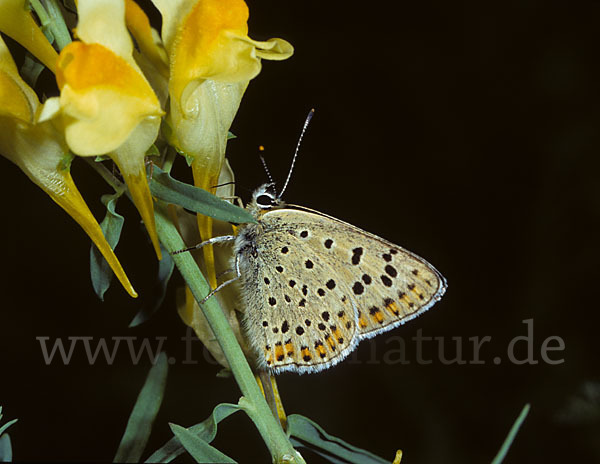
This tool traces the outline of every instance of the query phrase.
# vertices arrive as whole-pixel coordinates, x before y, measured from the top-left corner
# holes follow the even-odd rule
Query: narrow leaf
[[[13,458],[12,453],[12,447],[10,438],[8,434],[4,433],[10,426],[17,422],[18,419],[13,419],[0,427],[0,462],[12,462]],[[2,406],[0,406],[0,421],[2,418]]]
[[[113,462],[139,462],[151,432],[152,426],[161,404],[165,387],[168,368],[166,353],[162,352],[159,355],[155,365],[151,368],[144,385],[139,394],[131,414],[125,431]]]
[[[528,402],[523,408],[520,414],[514,423],[505,440],[500,450],[492,462],[492,464],[501,464],[510,448],[514,439],[518,433],[519,429],[528,415],[530,409],[530,405]]]
[[[296,438],[293,442],[294,446],[302,446],[315,452],[331,462],[336,464],[341,463],[364,464],[390,464],[388,461],[367,451],[351,445],[336,437],[330,435],[323,430],[324,429],[311,420],[301,415],[294,414],[287,417],[287,429],[289,435]]]
[[[241,409],[238,405],[226,403],[221,403],[214,408],[212,413],[206,420],[187,429],[189,431],[207,443],[210,443],[215,438],[217,431],[217,424],[231,415]],[[170,462],[185,451],[184,447],[178,439],[174,437],[170,440],[162,447],[151,455],[145,462],[148,463]]]
[[[167,287],[174,269],[174,262],[171,256],[161,243],[162,259],[159,263],[158,272],[156,281],[149,296],[145,298],[145,300],[141,308],[129,325],[130,328],[137,326],[148,320],[159,308],[162,304],[166,295]]]
[[[12,462],[13,460],[11,441],[8,434],[3,434],[5,435],[0,436],[0,462]]]
[[[209,444],[187,429],[175,424],[169,424],[170,427],[174,434],[193,458],[199,463],[234,463],[236,462]]]
[[[314,453],[320,456],[330,463],[335,464],[349,464],[345,459],[340,459],[325,452],[323,452],[316,448],[306,446],[304,442],[298,440],[292,437],[290,438],[290,442],[294,448],[303,448],[310,449]]]
[[[176,180],[156,166],[154,165],[152,179],[150,182],[150,188],[152,195],[168,203],[178,204],[188,210],[199,213],[220,220],[235,223],[245,223],[256,222],[252,214],[247,211],[217,197],[204,190]]]
[[[0,429],[0,435],[1,435],[12,425],[18,421],[18,419],[14,419],[1,426]]]
[[[96,295],[104,302],[104,295],[110,286],[111,281],[114,274],[108,263],[96,246],[92,244],[90,252],[90,269],[92,284]],[[119,194],[105,195],[101,198],[107,209],[106,215],[100,226],[103,233],[109,245],[114,250],[119,241],[124,221],[124,218],[115,211],[116,205]]]

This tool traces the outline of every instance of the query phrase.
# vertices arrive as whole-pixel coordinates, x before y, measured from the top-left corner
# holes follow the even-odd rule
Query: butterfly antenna
[[[299,150],[303,137],[310,122],[314,114],[315,111],[313,107],[309,112],[304,123],[301,133],[298,140],[294,154],[289,172],[285,183],[281,192],[278,196],[278,198],[282,197],[289,183]]]
[[[270,172],[266,163],[266,161],[262,155],[260,155],[260,159],[263,165],[265,171],[268,177],[270,183],[274,185],[275,183]],[[265,149],[261,146],[259,149],[262,151]]]
[[[214,189],[225,186],[234,184],[235,186],[235,181],[230,181],[228,182],[223,183],[210,187],[213,189]]]

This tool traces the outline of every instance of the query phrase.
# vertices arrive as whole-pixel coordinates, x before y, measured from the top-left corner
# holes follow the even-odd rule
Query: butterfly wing
[[[254,225],[249,225],[240,235],[236,246],[242,281],[242,298],[245,306],[244,319],[245,330],[257,356],[259,365],[276,373],[287,371],[302,373],[320,371],[333,365],[345,358],[354,348],[358,341],[358,321],[356,304],[345,285],[338,285],[338,270],[333,266],[327,254],[316,253],[312,246],[301,237],[301,231],[294,232],[295,225],[282,227],[279,218],[272,223],[268,217],[261,221],[262,230],[256,229]]]
[[[414,254],[383,239],[342,221],[306,208],[295,206],[268,212],[263,217],[267,228],[272,223],[276,235],[281,235],[284,228],[287,234],[295,237],[298,251],[302,258],[315,256],[337,274],[336,282],[342,294],[347,295],[356,307],[359,339],[369,338],[409,321],[434,305],[446,291],[446,282],[442,275],[428,262]]]

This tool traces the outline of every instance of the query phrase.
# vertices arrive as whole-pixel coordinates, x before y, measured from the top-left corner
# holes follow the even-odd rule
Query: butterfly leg
[[[223,236],[215,237],[208,240],[202,242],[192,247],[187,248],[180,250],[175,251],[171,253],[173,255],[178,254],[196,249],[202,248],[204,246],[224,242],[236,240],[236,236],[232,235],[225,235]]]
[[[219,280],[225,275],[234,272],[234,269],[229,268],[231,269],[227,269],[223,271],[222,271],[216,276],[217,280]]]
[[[241,197],[240,197],[236,195],[232,196],[228,196],[220,197],[220,199],[227,201],[229,201],[233,203],[237,203],[237,206],[244,208],[244,206]]]
[[[144,164],[145,167],[150,166],[149,179],[151,181],[153,177],[154,164],[152,160],[147,157],[146,158]]]
[[[236,256],[235,264],[235,268],[236,276],[233,278],[224,282],[218,286],[199,302],[200,304],[204,304],[206,301],[223,288],[228,285],[238,280],[241,276],[241,274],[239,266],[239,258],[240,257]]]

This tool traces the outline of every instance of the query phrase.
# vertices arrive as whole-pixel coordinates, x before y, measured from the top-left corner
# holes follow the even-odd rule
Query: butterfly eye
[[[264,195],[259,195],[256,199],[257,204],[261,205],[262,206],[271,206],[273,205],[273,201],[271,197],[269,195],[263,194]]]

